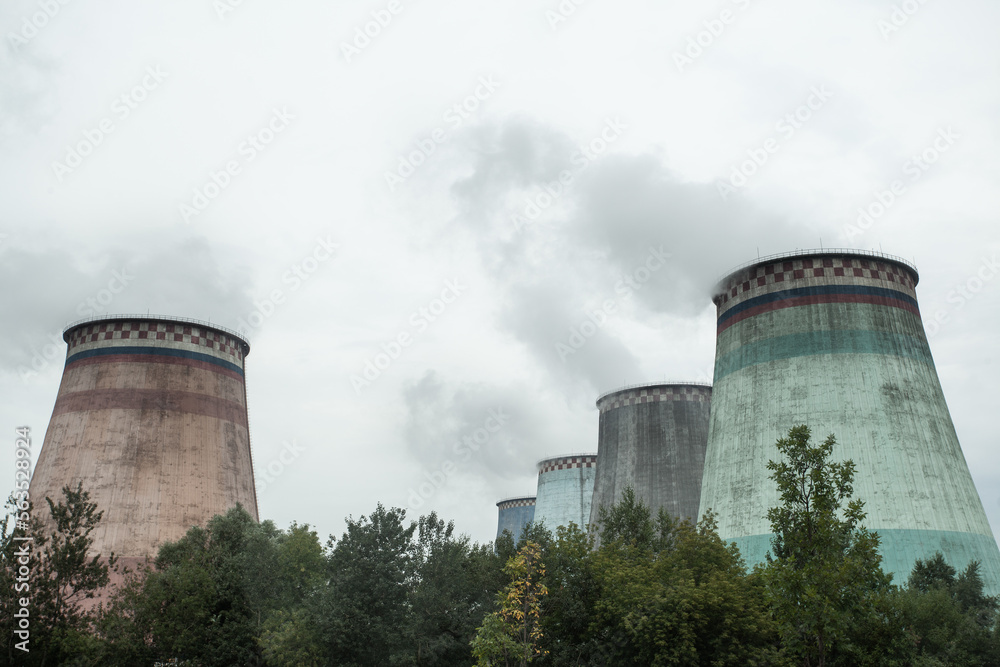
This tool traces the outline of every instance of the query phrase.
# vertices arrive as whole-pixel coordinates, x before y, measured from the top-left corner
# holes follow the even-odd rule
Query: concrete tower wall
[[[637,497],[649,506],[654,516],[661,507],[674,517],[695,519],[698,510],[711,404],[712,390],[711,386],[692,384],[666,384],[628,388],[604,395],[596,403],[600,411],[598,462],[590,520],[591,525],[596,525],[601,507],[609,507],[618,501],[627,486],[633,486]]]
[[[498,511],[498,527],[497,538],[506,530],[512,534],[515,542],[519,540],[527,524],[534,519],[536,497],[520,497],[503,500],[497,503]]]
[[[596,472],[597,455],[578,455],[552,458],[541,461],[538,465],[539,470],[534,517],[534,521],[539,523],[543,522],[553,534],[558,526],[567,526],[572,522],[584,530],[590,518]]]
[[[256,519],[258,515],[249,440],[243,363],[250,346],[236,334],[190,322],[156,318],[126,317],[91,322],[69,327],[63,335],[69,346],[62,381],[30,487],[31,497],[42,503],[44,497],[61,498],[61,487],[81,482],[105,516],[93,534],[95,554],[112,552],[131,560],[155,555],[161,544],[181,538],[187,530],[240,503]]]
[[[852,459],[857,467],[853,496],[865,502],[866,526],[880,533],[885,570],[904,582],[917,558],[927,558],[940,549],[953,567],[962,568],[972,559],[979,559],[989,594],[1000,593],[1000,554],[960,447],[926,340],[916,301],[917,272],[904,261],[860,253],[826,253],[766,260],[732,274],[722,282],[716,298],[718,321],[713,404],[700,511],[716,510],[722,538],[736,541],[750,565],[762,561],[770,546],[771,532],[765,513],[780,500],[765,464],[779,455],[774,443],[796,424],[807,424],[818,441],[833,433],[837,437],[836,460]]]

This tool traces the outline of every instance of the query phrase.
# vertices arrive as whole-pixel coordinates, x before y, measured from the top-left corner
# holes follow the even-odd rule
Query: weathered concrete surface
[[[527,524],[533,520],[535,512],[535,497],[518,497],[497,502],[498,512],[498,521],[497,538],[506,530],[512,534],[515,542],[520,539]]]
[[[545,524],[546,528],[555,533],[557,526],[568,526],[571,522],[585,530],[590,517],[596,471],[597,454],[549,458],[540,462],[534,513],[534,522]]]
[[[110,320],[85,324],[65,332],[69,347],[61,385],[29,489],[37,507],[45,507],[44,497],[61,498],[61,487],[81,482],[105,516],[93,534],[93,552],[140,559],[154,555],[164,542],[177,540],[192,526],[205,524],[209,518],[240,503],[256,519],[258,515],[249,442],[244,379],[244,358],[249,346],[227,333],[179,322],[156,320]]]
[[[692,384],[669,384],[626,389],[603,396],[596,402],[600,411],[598,462],[590,520],[591,525],[596,525],[601,507],[609,507],[618,501],[627,486],[633,486],[637,497],[649,506],[654,516],[661,507],[676,518],[695,518],[698,511],[712,397],[712,387]]]
[[[765,464],[779,455],[773,443],[795,425],[807,423],[817,441],[836,434],[835,460],[852,459],[856,465],[855,497],[865,501],[867,527],[881,534],[884,568],[904,581],[917,558],[927,558],[939,549],[954,567],[961,569],[972,559],[980,560],[988,592],[1000,594],[1000,554],[964,458],[930,354],[916,302],[916,272],[904,264],[862,255],[808,255],[763,263],[737,272],[724,280],[715,299],[719,316],[713,406],[699,513],[712,509],[717,513],[721,537],[738,541],[749,565],[762,561],[769,548],[770,528],[765,512],[780,500]]]

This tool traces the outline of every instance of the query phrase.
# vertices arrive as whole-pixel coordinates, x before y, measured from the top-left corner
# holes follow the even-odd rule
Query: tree
[[[941,552],[925,560],[917,560],[908,580],[907,589],[900,594],[899,599],[908,635],[913,644],[916,659],[921,664],[983,665],[996,663],[996,648],[990,631],[995,625],[998,605],[996,598],[984,595],[983,583],[978,571],[979,562],[971,561],[964,571],[956,576],[956,570],[947,563]]]
[[[855,466],[851,460],[838,463],[829,460],[837,441],[832,434],[819,446],[810,445],[810,428],[801,425],[791,428],[786,438],[779,439],[776,445],[783,458],[780,462],[769,461],[768,468],[780,494],[780,504],[767,512],[774,535],[764,575],[771,605],[779,625],[784,645],[806,667],[828,665],[837,654],[847,652],[852,640],[864,641],[851,628],[864,628],[871,632],[891,621],[881,608],[885,597],[891,592],[891,576],[880,571],[879,537],[863,527],[863,501],[852,498]],[[889,664],[892,656],[882,655],[880,664]],[[869,647],[868,656],[879,647]]]
[[[260,651],[256,639],[264,616],[271,607],[271,597],[275,588],[278,532],[271,522],[258,523],[238,504],[226,512],[210,519],[205,528],[194,527],[179,541],[162,545],[155,563],[157,571],[148,578],[145,590],[147,601],[154,609],[152,634],[161,659],[176,657],[196,660],[207,665],[249,664],[260,660]]]
[[[331,553],[327,566],[327,582],[310,605],[310,612],[316,624],[325,655],[335,664],[377,667],[397,662],[408,649],[403,629],[408,625],[408,591],[414,577],[414,549],[412,541],[416,523],[404,528],[405,510],[398,508],[386,509],[380,502],[369,517],[362,516],[359,520],[347,519],[347,530],[337,542],[330,540]]]
[[[258,641],[265,663],[274,667],[318,667],[322,662],[322,651],[317,625],[308,610],[308,602],[324,584],[326,571],[326,555],[315,531],[311,530],[308,524],[300,525],[293,521],[287,531],[281,531],[277,536],[274,562],[277,568],[277,575],[273,582],[273,596],[259,633]]]
[[[275,610],[264,623],[259,641],[266,664],[272,667],[319,667],[324,664],[321,646],[315,623],[302,606],[287,611],[282,609]]]
[[[279,605],[281,586],[279,562],[279,543],[282,533],[269,521],[258,523],[238,504],[222,515],[216,515],[203,527],[192,527],[181,539],[161,546],[152,571],[138,573],[121,587],[103,610],[98,627],[102,643],[99,653],[102,665],[124,665],[141,664],[151,659],[161,661],[171,659],[190,660],[199,665],[259,665],[263,656],[258,641],[265,619]]]
[[[687,520],[678,522],[661,511],[654,523],[646,513],[645,522],[637,514],[632,524],[640,529],[632,534],[654,536],[646,546],[639,546],[635,540],[603,542],[594,561],[595,574],[600,587],[592,630],[601,640],[599,649],[605,665],[781,665],[785,662],[777,646],[777,629],[768,611],[763,588],[747,576],[742,559],[733,545],[726,545],[717,535],[714,517],[709,513],[696,525]]]
[[[641,500],[636,498],[633,487],[629,485],[625,488],[619,501],[609,507],[600,506],[597,524],[601,542],[616,542],[640,549],[652,549],[657,536],[657,532],[651,517],[649,508]]]
[[[485,616],[482,623],[470,644],[472,649],[472,653],[478,667],[498,667],[501,663],[505,667],[509,667],[518,654],[519,648],[508,625],[499,613],[494,612]]]
[[[547,654],[543,663],[555,665],[579,665],[584,658],[596,652],[596,643],[591,639],[590,626],[594,619],[594,606],[598,593],[598,584],[594,574],[594,538],[572,522],[567,526],[557,527],[555,538],[543,555],[547,567],[544,582],[548,592],[541,602],[542,646]]]
[[[326,558],[315,532],[293,523],[287,532],[279,530],[269,521],[258,523],[240,505],[209,520],[205,527],[192,527],[181,539],[161,546],[152,571],[147,566],[129,575],[101,609],[95,631],[100,643],[91,653],[95,665],[126,666],[178,659],[201,665],[261,665],[263,660],[272,665],[307,665],[321,653],[303,604],[323,579]]]
[[[511,581],[498,595],[499,610],[486,616],[483,623],[472,642],[473,654],[479,665],[488,666],[501,659],[508,665],[513,662],[523,667],[545,652],[539,645],[543,635],[540,619],[541,600],[547,593],[547,587],[542,582],[545,572],[540,546],[533,542],[528,542],[508,562],[504,569]]]
[[[454,522],[445,523],[434,512],[418,519],[415,549],[414,581],[409,594],[409,653],[406,663],[415,665],[466,666],[471,662],[470,642],[486,614],[492,607],[492,601],[499,586],[490,588],[493,577],[482,578],[483,571],[477,561],[484,556],[479,545],[471,546],[468,536],[455,537]],[[501,566],[493,565],[499,571]]]
[[[36,516],[31,505],[15,501],[13,495],[8,502],[8,513],[0,525],[0,551],[3,555],[1,604],[4,612],[0,624],[9,658],[17,657],[21,664],[53,664],[73,657],[91,644],[90,631],[95,616],[84,607],[84,601],[94,598],[109,582],[109,568],[116,567],[116,555],[90,555],[93,539],[91,535],[104,515],[79,483],[75,489],[68,486],[62,488],[63,499],[56,503],[50,498],[46,498],[51,520],[47,525]],[[14,614],[21,597],[29,599],[31,653],[25,654],[15,649]],[[14,587],[22,549],[26,543],[30,544],[29,570],[28,589],[18,593]],[[8,534],[9,521],[16,516],[17,528]],[[28,537],[28,541],[18,541],[16,537]],[[22,511],[27,511],[30,517],[23,517]]]
[[[157,653],[154,648],[152,629],[156,610],[147,602],[145,586],[152,569],[147,565],[141,565],[137,570],[127,572],[123,580],[97,610],[96,633],[101,641],[93,652],[94,664],[108,667],[150,664],[156,661]]]

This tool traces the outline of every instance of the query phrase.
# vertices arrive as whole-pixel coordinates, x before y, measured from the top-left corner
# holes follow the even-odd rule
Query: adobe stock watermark
[[[403,330],[387,342],[381,345],[381,351],[366,359],[363,370],[350,376],[350,381],[356,395],[360,395],[363,388],[368,387],[382,375],[402,353],[404,349],[412,345],[416,338],[428,329],[430,325],[442,316],[451,304],[455,302],[468,287],[460,284],[460,278],[446,280],[439,297],[432,300],[412,313],[409,319],[409,323],[413,330]]]
[[[405,154],[399,154],[395,171],[385,171],[384,175],[390,194],[394,191],[434,154],[439,145],[444,143],[448,138],[448,128],[436,127],[427,135],[414,142],[414,149]],[[491,75],[479,77],[477,84],[472,93],[450,107],[443,113],[442,120],[454,130],[460,127],[475,115],[482,103],[489,99],[501,84]]]
[[[877,190],[873,194],[875,199],[865,206],[858,208],[858,216],[854,224],[845,224],[844,232],[849,241],[862,235],[895,204],[898,199],[908,191],[907,183],[902,179],[893,179],[886,188]],[[961,136],[950,127],[938,128],[936,136],[932,143],[919,153],[912,155],[902,164],[901,171],[907,177],[910,184],[917,182],[943,154],[949,150]]]
[[[220,20],[225,20],[226,16],[234,11],[238,8],[243,5],[244,0],[213,0],[213,6],[217,15]]]
[[[288,466],[301,456],[306,450],[294,440],[288,441],[283,441],[280,453],[269,461],[266,466],[255,466],[255,486],[258,494],[262,493],[280,477]]]
[[[928,338],[933,337],[943,326],[949,322],[952,312],[962,309],[969,302],[973,300],[1000,271],[1000,263],[996,252],[989,258],[983,257],[978,267],[964,280],[953,287],[946,295],[946,303],[955,305],[935,310],[934,315],[925,321],[925,328]]]
[[[576,13],[578,7],[584,4],[585,0],[561,0],[557,6],[553,9],[546,10],[545,15],[552,31],[556,31],[561,23],[565,23],[572,15]]]
[[[370,13],[371,19],[367,21],[361,26],[356,26],[354,32],[353,39],[349,41],[341,41],[340,46],[341,53],[348,64],[370,46],[394,20],[397,15],[403,10],[403,3],[399,0],[389,0],[385,7],[374,10]]]
[[[765,140],[760,147],[751,148],[746,151],[748,157],[740,163],[732,167],[729,178],[724,181],[717,181],[716,187],[721,199],[726,202],[730,194],[747,185],[751,177],[758,172],[781,147],[781,141],[790,140],[833,95],[824,84],[810,88],[810,93],[804,102],[791,112],[786,114],[775,123],[775,131],[779,133],[780,138],[770,137]]]
[[[558,200],[574,183],[581,173],[602,155],[623,133],[629,126],[616,117],[606,119],[604,127],[599,134],[586,143],[579,146],[577,151],[571,157],[572,170],[563,170],[558,174],[557,179],[543,184],[540,192],[528,197],[521,210],[510,215],[510,219],[516,232],[520,232],[526,227],[532,224],[541,216],[542,212],[554,205]]]
[[[48,25],[49,21],[53,19],[70,0],[38,0],[37,4],[41,11],[33,13],[30,17],[26,16],[22,17],[20,30],[16,32],[9,32],[7,37],[12,49],[16,52],[39,34],[40,31]]]
[[[232,183],[233,178],[242,172],[243,167],[251,162],[275,140],[277,136],[286,130],[295,117],[284,108],[274,108],[271,116],[263,127],[246,137],[237,147],[237,155],[227,161],[219,171],[209,171],[209,179],[203,186],[194,188],[190,202],[181,202],[178,206],[178,210],[184,222],[188,223],[192,217],[199,215]]]
[[[502,408],[489,409],[482,426],[463,436],[452,445],[452,453],[462,461],[467,461],[484,446],[488,444],[494,435],[500,431],[509,420],[509,416],[505,415]],[[420,508],[429,498],[446,485],[451,476],[459,469],[454,458],[447,458],[436,470],[423,472],[427,481],[420,483],[416,489],[409,488],[408,507],[415,510]]]
[[[683,73],[685,67],[691,65],[704,54],[736,19],[737,13],[728,8],[720,11],[718,17],[703,21],[703,29],[688,37],[686,45],[682,51],[674,51],[673,58],[679,72]],[[750,0],[732,0],[732,4],[736,5],[741,10],[745,11],[750,6]]]
[[[161,70],[159,64],[145,68],[145,74],[139,83],[115,99],[110,106],[111,116],[107,116],[98,121],[95,126],[85,129],[82,133],[82,138],[74,144],[66,146],[66,152],[62,161],[52,161],[53,172],[59,182],[83,164],[84,159],[91,154],[117,127],[116,123],[126,120],[148,97],[151,92],[159,87],[169,74]]]
[[[136,277],[129,274],[127,266],[123,266],[121,270],[113,270],[106,287],[98,290],[94,296],[85,299],[79,303],[75,312],[82,317],[88,317],[107,311],[107,307],[111,304],[115,296],[121,293]]]
[[[240,332],[247,333],[259,327],[277,311],[278,307],[286,302],[287,293],[295,292],[316,273],[322,264],[337,256],[340,244],[330,241],[330,234],[325,237],[317,237],[315,245],[305,257],[291,264],[281,277],[282,285],[288,285],[287,292],[282,288],[274,288],[260,300],[253,300],[254,309],[245,317],[238,320]]]
[[[564,364],[568,357],[583,348],[588,341],[602,328],[606,325],[612,314],[616,313],[621,302],[631,297],[634,292],[641,289],[651,278],[652,274],[664,267],[671,254],[664,251],[662,245],[658,248],[650,247],[647,260],[629,274],[623,274],[614,287],[617,298],[604,300],[598,309],[585,311],[586,317],[569,329],[569,336],[566,342],[561,341],[555,342],[555,350]]]
[[[877,21],[876,25],[884,41],[888,41],[891,35],[898,31],[909,22],[910,18],[919,12],[927,0],[905,0],[898,4],[893,4],[888,18],[882,18]]]
[[[30,534],[30,500],[29,495],[31,448],[30,427],[23,426],[15,429],[15,489],[13,497],[16,514],[15,525],[11,538],[18,548],[14,552],[13,556],[15,560],[11,567],[15,574],[13,592],[23,597],[15,597],[17,610],[12,614],[16,624],[13,633],[20,642],[15,643],[15,648],[26,653],[30,652],[30,628],[31,550],[33,538]]]
[[[80,301],[76,308],[76,313],[83,317],[87,317],[105,313],[117,295],[123,292],[134,280],[135,276],[130,274],[127,266],[123,266],[120,270],[113,270],[106,287],[100,289],[92,295]],[[54,363],[62,363],[66,356],[66,343],[63,338],[61,329],[47,335],[48,342],[39,349],[32,344],[30,366],[19,365],[17,371],[23,382],[45,371]]]

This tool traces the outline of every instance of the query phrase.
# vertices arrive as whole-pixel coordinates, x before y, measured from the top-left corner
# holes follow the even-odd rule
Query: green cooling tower
[[[582,454],[555,457],[542,460],[537,464],[538,476],[535,507],[533,518],[534,523],[544,523],[547,529],[555,535],[559,526],[568,527],[570,523],[574,523],[582,530],[586,530],[590,517],[597,463],[597,454]]]
[[[764,560],[772,537],[766,511],[780,500],[765,464],[779,455],[774,443],[794,425],[808,424],[816,441],[833,433],[838,441],[833,458],[856,463],[854,497],[865,501],[866,526],[880,535],[884,569],[904,584],[915,562],[941,551],[951,566],[962,570],[971,560],[979,560],[987,594],[1000,594],[1000,554],[962,452],[927,343],[916,300],[917,270],[905,260],[876,253],[826,250],[767,257],[733,272],[721,281],[713,298],[717,308],[717,344],[712,408],[699,515],[712,508],[718,515],[719,536],[737,543],[749,566]]]

